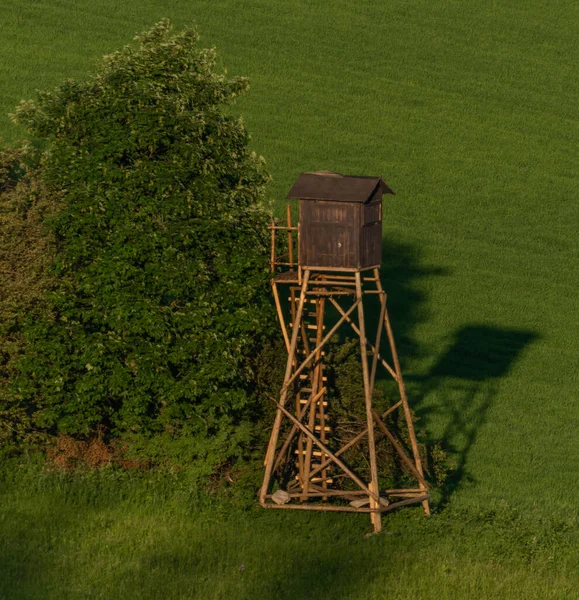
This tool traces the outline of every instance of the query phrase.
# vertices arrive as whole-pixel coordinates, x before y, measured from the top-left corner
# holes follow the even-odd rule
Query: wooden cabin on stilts
[[[274,222],[271,227],[271,248],[272,290],[288,355],[283,385],[276,401],[277,410],[265,459],[265,474],[259,497],[261,506],[268,508],[369,513],[375,533],[381,530],[381,514],[408,504],[421,503],[425,513],[429,515],[429,485],[425,478],[387,307],[387,297],[380,280],[380,267],[382,255],[382,195],[394,193],[381,178],[348,176],[327,172],[301,173],[286,198],[299,201],[299,222],[293,226],[289,204],[285,222]],[[324,357],[328,342],[342,328],[347,328],[359,338],[364,397],[365,427],[340,446],[333,438],[331,411]],[[416,485],[398,489],[379,489],[380,467],[377,458],[377,444],[390,444]],[[373,406],[374,389],[379,368],[396,382],[399,397],[385,412],[379,413]],[[348,465],[348,451],[363,442],[369,469],[365,478]],[[387,424],[389,415],[399,410],[408,432],[409,443],[405,445]],[[378,296],[379,316],[375,331],[368,330],[365,308],[369,296]]]

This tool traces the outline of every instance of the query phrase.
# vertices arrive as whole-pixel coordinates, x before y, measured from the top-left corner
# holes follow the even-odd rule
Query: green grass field
[[[0,32],[0,136],[10,143],[23,135],[7,118],[19,100],[70,77],[81,78],[101,55],[114,51],[163,16],[178,26],[197,22],[204,45],[216,45],[220,62],[231,75],[248,75],[253,89],[234,108],[244,115],[255,150],[265,157],[273,179],[268,194],[279,210],[288,187],[302,170],[327,169],[353,174],[381,175],[398,192],[384,203],[384,278],[410,396],[423,429],[453,453],[457,467],[448,485],[436,493],[440,511],[428,521],[412,508],[385,519],[387,534],[364,539],[368,520],[346,515],[279,514],[275,511],[242,511],[223,503],[200,506],[158,483],[94,480],[77,483],[22,475],[22,481],[6,482],[0,497],[0,598],[538,598],[579,598],[579,501],[574,487],[579,471],[578,396],[579,340],[577,333],[579,120],[578,116],[579,5],[569,0],[474,0],[359,2],[242,0],[114,2],[110,0],[4,0]]]

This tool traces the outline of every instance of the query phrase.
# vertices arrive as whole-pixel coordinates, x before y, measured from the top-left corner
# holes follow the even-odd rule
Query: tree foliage
[[[0,150],[0,380],[0,449],[12,450],[24,440],[38,439],[38,432],[32,429],[29,411],[15,397],[8,384],[18,371],[18,361],[26,348],[21,329],[27,319],[37,320],[47,308],[43,300],[43,295],[48,286],[49,276],[47,268],[54,256],[54,238],[43,225],[44,220],[58,209],[58,197],[48,194],[39,172],[38,153],[28,146]]]
[[[88,434],[103,425],[116,435],[131,436],[142,445],[161,436],[181,451],[216,462],[248,442],[255,358],[273,322],[268,288],[267,235],[268,214],[261,202],[267,177],[262,160],[248,148],[249,136],[241,120],[225,113],[224,107],[249,87],[245,78],[229,79],[215,72],[215,52],[197,47],[198,36],[192,28],[174,35],[166,20],[136,38],[138,42],[104,58],[94,75],[84,82],[68,80],[54,91],[40,93],[36,101],[21,102],[14,117],[34,136],[49,141],[43,164],[43,179],[49,190],[60,198],[58,211],[45,222],[55,241],[55,257],[50,266],[51,284],[45,296],[49,309],[42,318],[28,319],[21,329],[27,346],[12,385],[17,402],[28,410],[35,428],[67,434]],[[166,445],[154,450],[162,455]]]

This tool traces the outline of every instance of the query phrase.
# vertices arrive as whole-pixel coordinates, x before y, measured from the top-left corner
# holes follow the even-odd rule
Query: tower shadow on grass
[[[419,420],[418,428],[430,429],[429,424],[436,414],[437,420],[443,419],[443,434],[432,441],[441,443],[442,447],[455,460],[455,466],[440,489],[439,509],[443,509],[460,486],[473,480],[473,476],[466,470],[467,460],[481,427],[485,424],[490,409],[500,393],[501,381],[508,376],[512,368],[526,348],[539,337],[534,331],[497,327],[473,323],[466,324],[457,329],[452,336],[450,346],[425,375],[417,376],[407,371],[405,364],[428,357],[430,349],[418,343],[414,334],[415,327],[430,320],[432,311],[423,281],[443,276],[452,276],[452,271],[446,267],[425,265],[419,249],[410,245],[384,240],[381,273],[382,284],[388,295],[388,308],[405,381],[409,389],[410,404]],[[368,330],[374,330],[378,320],[379,308],[376,302],[367,312]],[[434,392],[440,397],[440,404],[429,409],[424,399]]]
[[[500,381],[506,377],[526,347],[538,338],[538,334],[533,331],[492,327],[485,325],[469,324],[460,328],[454,333],[451,345],[426,375],[420,378],[411,378],[413,383],[418,383],[421,397],[437,392],[440,398],[440,404],[431,410],[417,406],[416,415],[427,423],[431,412],[436,411],[445,421],[443,433],[440,439],[443,448],[455,458],[456,465],[443,485],[438,509],[444,509],[451,497],[461,486],[475,480],[466,468],[468,456],[477,439],[478,433],[487,420],[488,412],[500,393]]]
[[[434,278],[451,276],[453,272],[447,267],[426,265],[420,248],[407,243],[402,243],[390,240],[384,240],[380,273],[380,279],[383,287],[387,294],[387,306],[401,363],[405,363],[408,359],[419,358],[425,355],[426,350],[418,345],[414,338],[413,331],[418,324],[428,321],[431,317],[431,310],[423,282]],[[375,331],[378,324],[380,309],[378,299],[370,300],[367,315],[367,331]]]

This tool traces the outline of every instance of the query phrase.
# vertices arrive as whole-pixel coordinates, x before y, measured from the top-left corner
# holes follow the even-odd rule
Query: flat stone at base
[[[285,491],[286,490],[278,489],[277,491],[273,493],[271,497],[274,502],[279,505],[287,504],[291,499],[291,498],[290,494]]]
[[[370,503],[370,498],[368,497],[364,497],[366,498],[362,498],[356,499],[350,502],[350,505],[355,508],[360,508]],[[380,501],[381,505],[386,507],[389,505],[389,501],[385,498],[384,497],[380,497]]]

